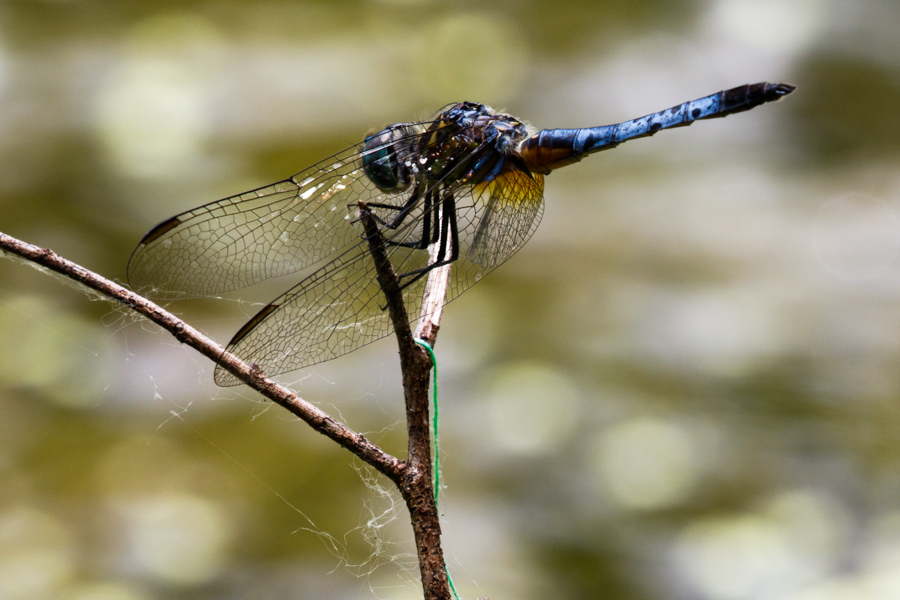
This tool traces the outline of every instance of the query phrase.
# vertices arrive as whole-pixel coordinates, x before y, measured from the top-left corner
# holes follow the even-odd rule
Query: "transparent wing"
[[[236,334],[228,349],[246,361],[257,364],[268,375],[275,375],[335,358],[389,335],[393,330],[366,241],[360,240],[342,254],[324,265],[283,295],[265,307]],[[455,199],[459,242],[459,257],[453,264],[446,302],[455,298],[488,272],[506,260],[525,243],[537,227],[542,211],[543,177],[511,168],[488,183],[476,185],[441,182],[437,184],[444,194],[452,194]],[[395,230],[382,228],[388,254],[397,274],[408,273],[429,266],[429,250],[399,246],[423,236],[423,223],[433,217],[420,202],[403,226]],[[403,289],[407,313],[415,320],[419,315],[426,277],[421,277]],[[217,368],[214,381],[221,386],[238,385],[239,381],[221,368]]]
[[[491,182],[482,193],[487,197],[487,202],[484,210],[477,222],[467,253],[470,260],[485,269],[491,269],[503,263],[527,241],[536,229],[542,213],[543,176],[530,174],[514,168]]]
[[[144,236],[129,260],[128,279],[134,289],[166,299],[213,295],[251,285],[267,279],[307,269],[340,253],[359,240],[359,232],[351,224],[358,200],[393,205],[404,203],[410,193],[385,194],[369,181],[362,169],[362,144],[349,148],[285,180],[248,192],[216,201],[180,214],[159,224]]]

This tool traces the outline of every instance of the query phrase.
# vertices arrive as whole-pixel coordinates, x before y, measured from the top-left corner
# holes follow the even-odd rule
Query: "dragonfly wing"
[[[223,199],[183,213],[165,221],[146,234],[131,256],[128,267],[128,280],[135,289],[147,291],[156,297],[173,298],[212,295],[248,286],[266,279],[302,270],[343,250],[358,238],[359,233],[350,223],[358,199],[376,201],[382,194],[363,174],[359,158],[359,147],[354,146],[299,173],[291,178],[259,189]]]
[[[333,359],[389,335],[393,329],[366,241],[360,241],[310,275],[290,290],[266,306],[237,333],[228,346],[228,350],[248,362],[254,363],[269,375],[276,375]],[[398,246],[388,246],[387,251],[395,264],[427,266],[428,251]],[[425,280],[421,278],[403,290],[408,313],[417,319]],[[215,382],[222,387],[237,385],[242,382],[220,367],[216,367]],[[413,235],[419,223],[412,223],[391,237],[398,241]]]
[[[484,205],[474,229],[467,253],[469,260],[487,271],[503,263],[529,239],[538,226],[543,209],[543,175],[533,174],[517,169],[510,169],[483,186],[483,190],[476,186],[472,193],[482,197]]]
[[[269,375],[276,375],[333,359],[391,334],[393,330],[366,241],[358,239],[356,243],[309,275],[293,288],[266,306],[235,335],[227,349],[246,361],[254,363]],[[542,211],[542,177],[511,170],[490,183],[477,186],[457,185],[448,189],[456,197],[460,256],[452,267],[447,302],[458,296],[487,272],[503,262],[524,244],[536,228]],[[430,259],[428,250],[399,245],[421,238],[423,225],[432,216],[420,202],[398,229],[381,228],[395,273],[403,274],[427,267]],[[412,322],[419,317],[426,278],[421,276],[403,289],[405,305]],[[218,366],[214,377],[219,386],[239,385],[240,381]]]

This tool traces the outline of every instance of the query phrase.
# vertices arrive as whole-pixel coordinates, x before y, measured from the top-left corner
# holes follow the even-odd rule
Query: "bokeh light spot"
[[[26,294],[14,296],[0,302],[0,330],[6,334],[9,343],[0,345],[0,380],[27,388],[39,389],[45,398],[70,408],[84,408],[95,405],[98,397],[112,373],[107,371],[105,380],[85,378],[85,364],[95,371],[109,366],[106,354],[108,343],[107,334],[93,322],[74,314],[63,304],[49,301],[40,296]],[[103,356],[98,356],[95,349],[104,349]]]
[[[684,500],[698,477],[699,463],[697,453],[691,441],[691,432],[682,426],[653,419],[639,418],[615,425],[599,439],[596,450],[596,464],[599,471],[598,484],[604,492],[609,494],[622,506],[629,509],[647,510],[667,507]]]
[[[880,198],[867,197],[861,194],[850,194],[824,201],[819,208],[811,229],[812,242],[816,257],[827,270],[844,280],[862,280],[875,278],[884,273],[896,261],[900,247],[900,219],[892,208]]]
[[[55,597],[54,590],[63,585],[73,576],[74,568],[70,546],[70,534],[63,524],[51,514],[24,507],[17,507],[0,513],[0,598],[18,599]]]
[[[62,597],[61,600],[151,600],[149,596],[131,587],[118,583],[103,582],[105,583],[99,583],[87,584],[75,586]]]
[[[211,25],[201,18],[181,13],[163,13],[138,25],[126,45],[123,59],[98,93],[96,117],[98,133],[113,165],[126,175],[138,177],[162,177],[189,169],[190,163],[202,156],[203,144],[212,126],[208,105],[209,66],[215,59],[219,39]]]
[[[499,369],[486,384],[483,395],[486,400],[493,439],[508,451],[521,454],[533,454],[546,452],[557,446],[571,434],[577,424],[579,409],[580,392],[566,375],[546,365],[533,362],[521,362]]]
[[[694,522],[683,531],[677,544],[679,568],[691,581],[696,590],[715,600],[737,600],[767,597],[792,597],[779,595],[798,593],[831,572],[839,558],[838,550],[846,541],[846,533],[849,529],[846,511],[840,504],[819,492],[793,490],[774,497],[754,511],[740,514],[711,517]],[[864,595],[856,597],[879,598],[886,597]]]
[[[768,52],[787,52],[801,49],[809,45],[821,30],[828,17],[829,5],[825,0],[795,0],[788,2],[781,0],[728,0],[712,3],[708,21],[711,28],[721,33],[725,32]]]
[[[231,530],[223,511],[214,503],[194,495],[174,493],[142,498],[133,502],[123,502],[120,508],[126,520],[127,540],[126,556],[130,566],[142,573],[174,584],[185,585],[196,585],[212,579],[220,573],[225,566],[226,552]]]
[[[421,30],[420,43],[414,54],[414,80],[426,100],[439,106],[448,102],[465,100],[490,104],[513,94],[520,84],[526,70],[527,51],[513,29],[505,27],[506,20],[481,13],[461,13],[452,17],[435,20]]]

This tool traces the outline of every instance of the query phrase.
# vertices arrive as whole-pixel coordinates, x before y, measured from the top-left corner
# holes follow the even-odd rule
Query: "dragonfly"
[[[284,180],[189,210],[159,223],[142,238],[128,261],[128,280],[134,289],[161,299],[213,296],[293,273],[297,282],[253,316],[232,338],[226,349],[270,375],[282,374],[341,356],[394,332],[358,213],[360,200],[369,207],[402,288],[408,315],[419,315],[426,274],[440,266],[453,264],[444,303],[449,302],[517,252],[534,234],[543,213],[544,175],[592,154],[667,129],[741,112],[784,97],[795,89],[793,85],[763,82],[732,88],[629,121],[591,128],[534,130],[514,117],[473,101],[447,105],[430,120],[394,124]],[[219,366],[213,378],[220,387],[242,383]]]

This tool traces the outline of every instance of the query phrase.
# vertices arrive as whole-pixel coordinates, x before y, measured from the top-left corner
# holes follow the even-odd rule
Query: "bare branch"
[[[427,341],[430,345],[434,345],[440,325],[447,292],[452,264],[447,264],[433,269],[429,272],[423,299],[419,322],[415,334],[415,338]],[[436,261],[439,250],[439,244],[433,244],[430,254],[432,263]]]
[[[388,258],[383,240],[370,211],[361,203],[360,213],[382,288],[385,294],[400,348],[409,438],[409,457],[406,463],[388,454],[326,413],[264,375],[255,365],[248,365],[186,323],[147,299],[45,249],[28,244],[0,232],[0,252],[19,257],[57,273],[112,301],[120,303],[145,316],[265,396],[293,413],[317,431],[336,442],[392,480],[400,491],[410,512],[419,560],[424,596],[428,600],[450,600],[450,594],[440,539],[441,529],[433,491],[428,402],[429,376],[431,366],[429,356],[414,340],[398,279]],[[450,271],[449,265],[432,270],[428,275],[417,337],[434,344],[439,327]]]
[[[145,316],[170,333],[181,342],[193,348],[234,375],[267,398],[285,408],[305,422],[315,430],[336,442],[367,463],[399,485],[407,464],[383,450],[326,413],[266,376],[254,365],[247,364],[189,325],[154,303],[58,255],[50,250],[31,245],[0,232],[0,250],[35,263],[73,280],[111,300],[120,303]]]
[[[432,460],[428,402],[429,376],[431,368],[430,355],[414,341],[398,278],[388,258],[383,238],[368,206],[359,202],[360,217],[376,268],[378,279],[386,298],[399,346],[406,408],[409,454],[401,492],[409,510],[415,538],[424,593],[426,600],[450,600],[450,593],[441,543],[441,530],[432,481]],[[431,270],[428,275],[422,317],[429,321],[426,341],[433,345],[438,330],[441,312],[434,304],[442,306],[450,272],[448,265]],[[432,262],[435,257],[437,243],[432,247]]]
[[[400,348],[401,356],[418,348],[413,341],[412,334],[409,324],[409,319],[403,299],[400,283],[387,254],[384,241],[377,224],[369,207],[363,201],[358,202],[360,218],[375,266],[379,284],[386,298],[388,309]]]

